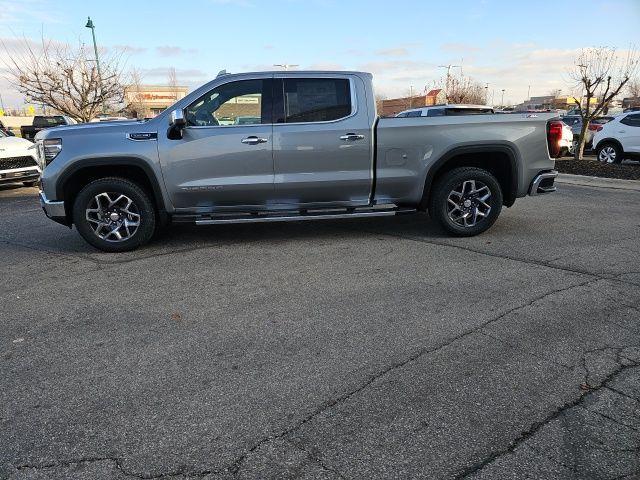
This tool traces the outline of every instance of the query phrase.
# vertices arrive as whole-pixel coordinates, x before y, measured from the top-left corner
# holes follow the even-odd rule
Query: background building
[[[446,103],[446,97],[444,91],[441,89],[433,89],[425,95],[384,100],[381,102],[382,108],[378,115],[389,117],[408,109],[441,104]]]
[[[184,86],[141,85],[130,85],[125,87],[125,100],[129,113],[139,118],[152,117],[158,114],[170,106],[178,100],[186,96],[188,92],[188,87]]]

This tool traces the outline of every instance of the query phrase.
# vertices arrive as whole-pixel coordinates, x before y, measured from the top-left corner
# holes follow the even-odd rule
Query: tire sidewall
[[[434,192],[431,198],[430,207],[430,213],[446,231],[457,236],[473,236],[483,232],[490,228],[499,216],[502,207],[503,197],[500,185],[496,178],[487,171],[479,168],[473,168],[469,167],[456,169],[449,172],[441,179]],[[490,189],[491,193],[490,204],[491,210],[488,216],[480,221],[473,227],[464,227],[453,222],[449,217],[447,209],[447,199],[451,191],[458,185],[467,180],[474,180],[482,182]]]
[[[608,147],[612,147],[616,153],[616,157],[613,164],[619,164],[622,162],[623,152],[617,144],[610,142],[606,142],[598,147],[597,152],[597,159],[602,163],[608,163],[605,161],[600,160],[600,155],[601,151]]]
[[[73,207],[73,222],[81,236],[91,245],[106,252],[119,252],[132,250],[149,241],[155,231],[156,219],[155,210],[149,197],[144,190],[134,183],[124,179],[116,178],[106,178],[93,181],[82,189],[76,197]],[[139,209],[140,217],[140,225],[132,237],[121,242],[112,242],[104,240],[98,237],[89,223],[86,219],[86,209],[95,196],[104,192],[121,193],[131,198]]]

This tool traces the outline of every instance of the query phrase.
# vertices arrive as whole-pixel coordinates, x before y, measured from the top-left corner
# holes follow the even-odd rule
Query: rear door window
[[[629,115],[622,119],[621,122],[622,123],[629,126],[636,127],[640,127],[640,114],[632,114],[634,115]]]
[[[348,79],[317,78],[285,78],[283,82],[283,115],[276,114],[276,123],[299,123],[333,121],[350,116],[353,110],[351,99],[351,87]]]
[[[428,118],[429,117],[444,116],[445,114],[444,109],[440,108],[436,108],[434,109],[429,109],[427,113]]]

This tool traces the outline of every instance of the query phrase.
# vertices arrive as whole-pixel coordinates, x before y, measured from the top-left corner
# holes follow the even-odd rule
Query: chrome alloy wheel
[[[611,146],[606,146],[600,150],[598,157],[599,160],[604,163],[615,163],[617,155],[615,148]]]
[[[95,196],[89,204],[87,209],[85,217],[96,235],[103,240],[113,242],[121,242],[129,239],[135,234],[140,224],[140,215],[139,210],[135,203],[130,198],[125,195],[112,192],[104,192]]]
[[[491,192],[487,185],[479,181],[473,180],[467,180],[456,186],[449,194],[447,198],[447,211],[449,219],[453,222],[464,227],[473,227],[481,220],[489,215],[491,207],[488,202],[491,197]]]

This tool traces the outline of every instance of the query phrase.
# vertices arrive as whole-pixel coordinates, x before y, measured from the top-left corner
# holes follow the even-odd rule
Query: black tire
[[[25,187],[33,187],[37,185],[38,185],[39,182],[37,180],[35,181],[26,181],[22,182]]]
[[[108,177],[93,181],[84,187],[78,194],[74,202],[72,212],[73,222],[81,236],[91,245],[105,252],[118,252],[131,251],[148,242],[154,234],[156,223],[156,214],[154,206],[147,192],[134,182],[119,177]],[[108,209],[113,209],[115,214],[119,217],[117,222],[112,221],[111,217],[102,214],[109,212],[106,207],[110,202],[104,198],[114,199],[124,195],[124,199]],[[92,223],[86,217],[95,215],[101,216],[99,220],[105,220],[102,227],[95,227],[99,223],[94,219]],[[135,229],[123,224],[127,219],[134,223],[139,222]],[[114,234],[107,234],[119,224],[123,226]],[[101,197],[100,206],[96,202],[96,197],[106,193],[108,197]],[[87,213],[87,209],[99,209],[101,213]],[[122,207],[127,204],[130,199],[132,203],[124,209]],[[120,241],[115,235],[124,236]],[[106,238],[102,239],[98,231]]]
[[[624,153],[619,144],[612,142],[605,142],[598,145],[597,150],[597,158],[600,162],[605,163],[610,163],[619,164],[623,161]]]
[[[472,236],[480,234],[490,228],[499,216],[503,202],[503,196],[499,182],[493,175],[484,169],[472,167],[462,167],[450,171],[438,178],[433,186],[429,202],[429,214],[449,233],[456,236]],[[449,197],[459,190],[462,194],[458,197],[454,196],[451,198],[460,198],[460,207],[450,207]],[[482,192],[471,195],[469,187],[475,184]],[[485,186],[491,196],[481,203],[487,192]],[[473,225],[465,226],[473,221]],[[470,193],[464,195],[465,190]],[[471,181],[475,183],[464,184]],[[452,216],[458,221],[453,221]],[[468,199],[469,205],[465,205]],[[453,208],[454,212],[449,211]],[[481,212],[484,216],[480,217]]]

